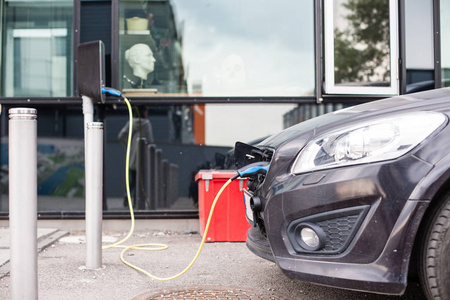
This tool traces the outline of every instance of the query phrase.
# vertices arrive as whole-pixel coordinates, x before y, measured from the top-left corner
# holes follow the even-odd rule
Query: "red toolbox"
[[[246,179],[242,179],[238,178],[229,184],[222,193],[217,202],[215,208],[207,235],[206,242],[238,242],[245,241],[247,232],[251,225],[246,220],[243,190],[246,186]],[[237,172],[232,170],[200,170],[195,178],[198,183],[199,194],[199,209],[200,231],[203,237],[205,228],[211,207],[215,197],[223,185]]]

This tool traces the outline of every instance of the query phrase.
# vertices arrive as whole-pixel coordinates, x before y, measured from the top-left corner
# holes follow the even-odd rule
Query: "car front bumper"
[[[429,201],[409,200],[409,196],[420,181],[433,166],[413,156],[392,162],[355,166],[301,175],[279,176],[265,186],[265,190],[258,192],[265,197],[264,221],[266,236],[262,235],[255,227],[248,231],[247,245],[250,250],[261,257],[275,261],[284,273],[293,278],[319,284],[355,290],[387,294],[402,294],[406,287],[409,260],[414,242],[414,237]],[[292,226],[306,221],[323,227],[327,237],[327,246],[317,251],[309,251],[295,245],[298,235],[292,233]],[[345,216],[346,211],[353,213]],[[353,224],[348,220],[356,220]]]

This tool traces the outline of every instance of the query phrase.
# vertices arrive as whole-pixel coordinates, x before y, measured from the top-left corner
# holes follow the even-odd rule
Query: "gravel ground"
[[[85,269],[85,244],[79,241],[78,237],[82,236],[84,232],[71,232],[69,236],[65,237],[54,243],[38,255],[39,299],[130,299],[153,291],[167,289],[185,289],[186,287],[203,286],[223,288],[228,287],[257,290],[283,299],[325,299],[329,300],[356,299],[382,300],[389,299],[424,299],[417,284],[411,284],[403,297],[393,297],[329,288],[293,280],[283,275],[275,264],[255,256],[246,248],[245,243],[207,243],[195,265],[185,274],[175,280],[160,282],[124,265],[119,258],[121,249],[108,249],[103,251],[103,267],[96,270]],[[125,254],[126,260],[157,276],[172,276],[185,268],[193,258],[201,240],[201,235],[194,233],[152,232],[137,232],[124,244],[161,243],[167,244],[169,248],[163,251],[139,251],[131,250]],[[10,299],[9,287],[10,283],[9,275],[0,279],[0,299]],[[127,232],[103,232],[107,237],[121,239]]]

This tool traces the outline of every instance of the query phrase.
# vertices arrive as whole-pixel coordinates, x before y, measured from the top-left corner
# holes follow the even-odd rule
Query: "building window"
[[[330,94],[366,94],[381,95],[398,94],[398,34],[397,0],[372,0],[368,1],[352,0],[324,0],[324,7],[325,75],[325,93]]]
[[[286,116],[297,107],[292,104],[250,105],[240,104],[227,106],[212,104],[204,105],[153,105],[133,107],[136,142],[138,136],[146,139],[142,142],[143,156],[138,156],[136,149],[134,163],[130,164],[130,183],[135,209],[141,211],[197,211],[199,191],[195,176],[201,169],[235,169],[232,149],[236,141],[256,143],[284,128]],[[38,160],[38,211],[42,214],[50,214],[85,211],[85,202],[83,120],[81,105],[68,105],[64,108],[46,105],[37,107],[38,113],[37,142]],[[125,184],[125,162],[126,148],[123,143],[127,136],[128,113],[124,104],[114,108],[106,108],[104,121],[105,147],[104,197],[103,206],[104,213],[127,212],[127,206]],[[0,215],[8,213],[8,136],[8,114],[1,114],[2,133],[0,157],[1,164],[0,181]],[[194,135],[195,127],[202,123],[208,132]],[[203,144],[194,143],[200,136],[203,136]],[[245,118],[248,124],[239,123]]]
[[[124,0],[119,2],[119,89],[145,96],[161,95],[220,96],[312,96],[314,92],[314,1],[286,1],[252,0],[248,1],[232,0],[207,1],[189,0],[157,1],[136,1]]]
[[[6,0],[3,7],[4,19],[3,27],[2,68],[2,84],[1,95],[7,97],[59,97],[72,96],[72,64],[72,53],[73,43],[72,38],[73,2],[68,0],[50,1],[20,1]]]

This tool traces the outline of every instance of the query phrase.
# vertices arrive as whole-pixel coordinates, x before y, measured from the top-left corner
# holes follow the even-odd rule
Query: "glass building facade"
[[[0,122],[1,142],[1,183],[0,216],[7,217],[8,206],[8,108],[19,106],[36,107],[38,112],[38,209],[42,217],[77,215],[84,211],[84,165],[83,118],[80,95],[77,90],[76,49],[79,44],[102,39],[105,46],[105,65],[106,85],[122,91],[132,102],[141,138],[142,157],[136,170],[131,170],[137,208],[144,217],[184,213],[193,217],[197,212],[198,190],[194,177],[200,169],[227,169],[235,167],[230,159],[235,141],[255,143],[285,128],[315,116],[354,104],[384,97],[448,85],[450,62],[445,53],[450,35],[447,24],[448,6],[445,2],[414,0],[322,0],[297,1],[239,0],[74,0],[37,1],[27,0],[2,0],[0,8],[1,22],[1,58],[0,103],[4,104]],[[111,98],[103,105],[95,105],[96,119],[105,125],[104,209],[105,216],[125,213],[125,148],[119,136],[129,119],[125,105]],[[437,27],[442,31],[438,38],[435,33]]]

